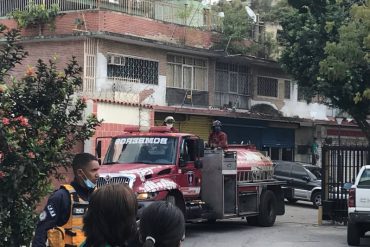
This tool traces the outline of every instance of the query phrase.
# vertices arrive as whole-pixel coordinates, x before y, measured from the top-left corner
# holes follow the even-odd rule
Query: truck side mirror
[[[353,184],[351,183],[347,183],[349,182],[345,183],[343,186],[343,189],[348,190],[352,187]]]
[[[102,141],[100,140],[96,142],[96,146],[95,151],[96,151],[96,155],[98,159],[99,164],[101,164],[101,159],[102,145]]]

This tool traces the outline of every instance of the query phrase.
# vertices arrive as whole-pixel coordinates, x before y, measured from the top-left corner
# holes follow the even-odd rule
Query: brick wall
[[[164,41],[172,43],[183,44],[193,47],[205,48],[208,49],[212,44],[212,39],[213,33],[208,31],[204,31],[197,29],[159,21],[142,17],[132,16],[118,12],[102,11],[101,16],[101,23],[100,30],[115,33],[126,34],[160,41]]]
[[[177,45],[185,45],[191,47],[195,47],[209,49],[212,44],[212,40],[214,39],[215,33],[198,29],[159,21],[143,17],[133,16],[118,12],[103,10],[97,10],[93,11],[89,11],[69,12],[57,17],[56,22],[56,27],[54,31],[50,30],[47,26],[43,27],[42,36],[67,35],[75,35],[79,33],[84,33],[83,31],[93,32],[103,31],[118,34],[135,36],[163,42],[173,43]],[[39,36],[39,27],[33,27],[31,28],[27,28],[22,31],[21,35],[25,37],[30,36]],[[0,19],[0,23],[4,24],[10,28],[16,28],[16,22],[12,19]],[[80,27],[78,32],[74,23],[76,18],[78,18],[85,21],[85,26]]]
[[[76,41],[50,42],[41,41],[39,42],[27,43],[21,44],[24,48],[30,55],[24,59],[21,64],[17,65],[11,73],[12,74],[20,79],[24,75],[26,70],[29,66],[33,67],[37,64],[37,60],[41,59],[48,64],[49,59],[56,58],[57,68],[61,70],[65,68],[68,61],[72,59],[72,56],[75,56],[77,61],[82,68],[84,64],[84,50],[83,41]],[[83,74],[80,75],[83,76]]]

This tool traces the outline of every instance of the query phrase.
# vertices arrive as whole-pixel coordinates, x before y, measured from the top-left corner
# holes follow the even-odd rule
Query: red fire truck
[[[246,218],[250,224],[264,226],[273,226],[277,215],[283,215],[285,211],[284,198],[281,186],[284,183],[272,179],[273,172],[271,160],[249,145],[230,145],[227,150],[205,148],[204,141],[195,135],[187,133],[172,133],[167,131],[166,127],[151,127],[148,131],[139,131],[139,129],[128,129],[121,135],[113,137],[102,164],[98,186],[111,183],[126,183],[133,189],[137,196],[140,209],[157,200],[167,200],[178,206],[183,212],[188,222],[213,221],[220,219],[234,218],[239,217]],[[101,158],[101,139],[97,139],[97,155]]]

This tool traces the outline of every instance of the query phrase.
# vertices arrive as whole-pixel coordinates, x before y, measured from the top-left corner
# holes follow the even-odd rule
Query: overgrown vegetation
[[[9,76],[9,72],[28,55],[18,43],[19,37],[19,30],[7,30],[5,26],[0,25],[0,35],[5,38],[5,43],[1,45],[0,56],[0,224],[0,246],[14,246],[29,245],[36,222],[35,210],[38,203],[50,190],[50,177],[60,178],[59,169],[68,167],[71,161],[72,149],[77,142],[82,142],[92,136],[96,128],[100,123],[94,115],[84,116],[86,104],[84,99],[76,97],[75,93],[82,85],[82,80],[80,76],[81,68],[73,57],[63,72],[56,69],[56,62],[53,58],[47,63],[39,60],[35,68],[29,67],[22,79],[18,80]]]
[[[35,26],[39,28],[39,35],[42,35],[42,30],[45,25],[47,25],[51,31],[55,29],[55,21],[59,11],[59,7],[56,3],[47,8],[45,4],[36,4],[34,1],[30,0],[25,9],[23,10],[15,10],[10,13],[10,17],[14,18],[17,23],[19,28],[26,28],[30,27]]]
[[[266,58],[270,58],[277,53],[277,43],[270,33],[263,32],[261,29],[261,23],[255,23],[253,19],[247,14],[246,7],[246,3],[239,0],[231,1],[222,0],[212,7],[214,12],[223,12],[224,16],[222,19],[222,32],[220,40],[214,49],[219,50],[223,50],[229,54],[253,55]],[[264,1],[266,2],[263,6],[270,4],[270,1]]]
[[[370,126],[366,119],[370,114],[370,0],[319,1],[307,0],[292,0],[288,2],[294,7],[294,11],[284,16],[281,23],[283,28],[282,39],[285,48],[281,58],[281,62],[287,72],[295,78],[300,88],[304,89],[305,94],[310,98],[317,95],[324,96],[324,103],[332,107],[342,109],[354,118],[370,143]]]

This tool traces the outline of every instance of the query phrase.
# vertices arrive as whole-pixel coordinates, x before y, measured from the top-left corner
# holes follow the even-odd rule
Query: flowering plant
[[[89,116],[84,120],[83,116],[86,105],[85,99],[75,99],[75,93],[82,85],[82,80],[80,76],[81,68],[73,57],[62,73],[57,70],[55,60],[50,60],[48,65],[39,59],[35,68],[28,68],[23,78],[19,80],[14,79],[5,83],[5,78],[10,78],[9,71],[27,55],[23,48],[16,43],[19,36],[19,30],[8,30],[0,24],[0,35],[4,36],[7,43],[1,51],[0,56],[0,224],[0,246],[14,246],[29,245],[36,222],[35,209],[39,201],[50,192],[50,177],[60,178],[59,169],[62,167],[67,168],[70,164],[73,148],[77,142],[82,142],[93,135],[96,127],[101,123],[94,115]]]

